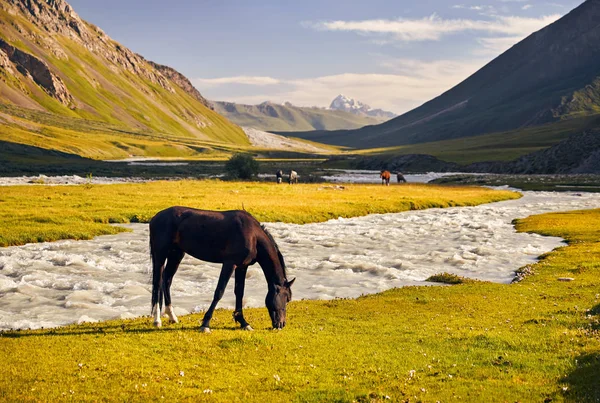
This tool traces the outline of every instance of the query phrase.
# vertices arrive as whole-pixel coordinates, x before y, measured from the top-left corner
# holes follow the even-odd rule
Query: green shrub
[[[227,162],[225,165],[225,169],[228,177],[236,179],[250,179],[254,177],[258,174],[259,170],[259,164],[251,155],[245,154],[234,154]]]

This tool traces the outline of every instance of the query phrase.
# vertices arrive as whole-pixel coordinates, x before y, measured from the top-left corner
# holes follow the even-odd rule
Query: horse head
[[[265,303],[272,321],[272,325],[274,329],[282,329],[286,323],[286,309],[287,303],[291,301],[292,297],[291,287],[295,280],[295,278],[290,281],[285,281],[284,286],[276,285],[270,289],[266,297]]]

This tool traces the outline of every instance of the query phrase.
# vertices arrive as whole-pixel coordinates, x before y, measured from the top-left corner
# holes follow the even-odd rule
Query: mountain
[[[561,19],[527,37],[459,84],[436,98],[409,112],[379,125],[366,127],[358,130],[326,132],[298,133],[293,135],[316,141],[360,148],[386,147],[455,139],[499,132],[519,131],[525,128],[564,121],[581,119],[600,113],[600,0],[588,0]],[[565,138],[555,134],[557,142]]]
[[[284,132],[293,131],[331,130],[359,128],[368,125],[373,125],[383,122],[387,118],[380,116],[371,116],[364,114],[359,114],[346,111],[320,108],[316,107],[297,107],[286,101],[283,105],[270,102],[264,102],[258,105],[247,105],[228,102],[213,102],[214,110],[240,126],[251,127],[266,131]]]
[[[363,103],[352,98],[349,98],[342,94],[340,94],[332,101],[329,107],[330,110],[338,110],[348,112],[357,115],[368,116],[385,120],[391,119],[397,116],[396,114],[380,109],[372,109],[370,106]]]
[[[207,148],[212,144],[235,145],[249,145],[248,138],[241,129],[210,109],[206,100],[194,89],[186,78],[171,68],[150,62],[107,36],[101,29],[81,19],[65,0],[0,0],[0,140],[26,144],[73,153],[95,158],[126,157],[130,155],[190,155]]]

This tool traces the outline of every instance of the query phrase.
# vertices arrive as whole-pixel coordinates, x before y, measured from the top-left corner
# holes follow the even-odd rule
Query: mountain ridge
[[[387,118],[380,116],[371,116],[361,113],[316,107],[301,107],[293,105],[289,102],[278,104],[267,101],[257,105],[248,105],[231,102],[216,101],[212,102],[215,110],[235,123],[244,127],[251,127],[266,131],[275,131],[279,133],[312,130],[330,130],[356,128],[379,123]]]
[[[81,19],[65,0],[0,0],[0,95],[3,102],[21,108],[50,113],[60,117],[102,122],[107,125],[107,132],[112,133],[112,126],[120,127],[138,140],[121,141],[107,140],[105,152],[112,156],[135,154],[145,151],[138,143],[151,135],[155,144],[184,139],[188,141],[221,142],[225,144],[249,145],[248,138],[240,128],[210,109],[206,100],[198,93],[194,95],[184,88],[185,80],[173,69],[151,63],[111,38],[96,26]],[[65,126],[73,123],[60,123],[58,119],[52,119],[54,126],[48,129],[42,121],[29,125],[21,119],[6,118],[1,123],[6,127],[0,128],[0,139],[25,143],[39,138],[41,130],[50,130],[56,133],[45,143],[47,147],[69,147],[65,139],[57,140],[58,134],[66,138]],[[20,131],[27,125],[32,131],[30,140],[24,135],[17,136],[7,127],[18,121]],[[42,115],[28,115],[49,121]],[[168,145],[174,151],[180,146]],[[188,154],[193,150],[183,146]]]
[[[469,137],[535,126],[600,113],[600,0],[587,0],[562,18],[529,36],[487,64],[468,78],[439,96],[400,116],[378,125],[355,130],[294,134],[300,137],[332,144],[360,148],[382,147],[423,143]]]

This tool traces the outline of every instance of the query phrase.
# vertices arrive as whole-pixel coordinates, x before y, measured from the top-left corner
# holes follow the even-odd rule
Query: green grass
[[[429,277],[424,281],[446,284],[451,284],[453,285],[467,283],[475,280],[470,279],[451,273],[444,272]]]
[[[229,310],[216,310],[212,334],[198,332],[201,313],[181,317],[181,323],[154,330],[149,317],[34,331],[10,331],[0,335],[0,356],[4,365],[0,375],[0,398],[6,401],[27,400],[55,401],[59,399],[136,401],[168,399],[172,401],[252,401],[339,402],[400,401],[566,401],[579,402],[600,400],[600,241],[600,210],[537,216],[517,222],[518,229],[565,237],[570,244],[544,256],[540,262],[530,266],[534,274],[519,283],[508,285],[477,282],[448,287],[408,287],[350,300],[318,301],[293,301],[289,306],[287,328],[278,332],[270,330],[265,308],[244,310],[256,330],[251,333],[236,329]],[[576,279],[567,283],[556,280],[565,275]]]
[[[227,210],[244,208],[261,221],[280,221],[294,223],[303,223],[325,221],[333,218],[360,216],[373,213],[387,213],[434,207],[474,205],[519,197],[518,193],[471,187],[450,187],[412,184],[408,185],[384,187],[377,185],[348,185],[341,191],[317,184],[303,184],[296,186],[285,186],[272,183],[253,183],[210,181],[165,181],[140,184],[76,186],[13,186],[4,188],[0,197],[0,246],[64,239],[86,239],[99,235],[112,234],[126,230],[108,223],[146,222],[157,212],[174,204],[205,209]]]

